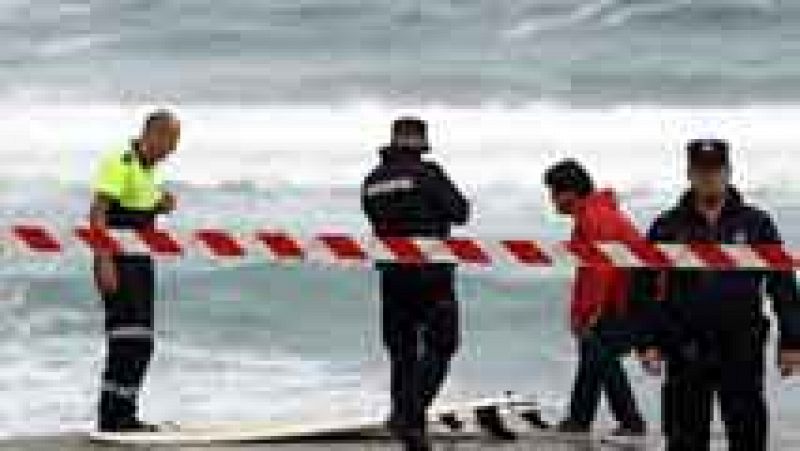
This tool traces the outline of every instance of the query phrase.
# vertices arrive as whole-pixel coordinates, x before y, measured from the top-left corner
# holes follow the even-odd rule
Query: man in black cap
[[[423,450],[429,447],[425,432],[425,413],[438,393],[447,375],[450,361],[459,344],[459,322],[454,280],[455,267],[451,264],[398,264],[380,263],[383,328],[383,339],[391,359],[391,388],[392,410],[389,427],[409,450]],[[381,149],[381,162],[367,177],[362,186],[362,206],[376,236],[384,238],[416,237],[441,239],[449,237],[452,225],[465,225],[469,216],[469,203],[438,164],[421,159],[422,155],[430,151],[425,122],[416,118],[401,118],[393,122],[391,144]]]
[[[738,270],[675,269],[666,271],[644,270],[634,280],[633,301],[645,309],[641,356],[650,371],[660,370],[661,359],[666,360],[666,379],[662,392],[662,416],[668,451],[707,450],[709,446],[714,394],[718,397],[731,451],[758,451],[768,449],[768,415],[764,393],[764,359],[769,323],[762,311],[764,291],[770,295],[778,321],[780,351],[778,363],[785,377],[800,368],[800,300],[793,272]],[[690,141],[688,148],[690,189],[683,196],[677,206],[661,215],[649,230],[649,239],[654,242],[677,243],[706,242],[731,244],[780,243],[781,239],[775,224],[768,214],[746,203],[730,182],[731,167],[727,142],[714,139]]]

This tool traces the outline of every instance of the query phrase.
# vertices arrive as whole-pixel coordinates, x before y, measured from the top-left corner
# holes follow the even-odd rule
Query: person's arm
[[[603,312],[603,302],[608,298],[610,286],[608,282],[608,268],[604,268],[588,266],[581,266],[576,269],[571,291],[570,310],[570,328],[574,336],[580,337],[590,332],[602,316]],[[598,216],[581,214],[576,216],[570,239],[572,243],[583,246],[591,244],[595,241],[603,241],[603,224],[609,220],[609,215],[605,214],[599,216],[605,216],[605,220]]]
[[[165,190],[165,182],[159,169],[160,168],[153,168],[155,182],[158,192],[159,199],[154,209],[155,214],[160,215],[169,214],[176,210],[177,206],[177,198],[172,192]]]
[[[438,164],[431,162],[425,162],[424,166],[426,169],[428,176],[425,181],[427,190],[436,201],[449,221],[456,225],[464,225],[469,221],[470,213],[470,203],[464,195],[452,181]]]
[[[94,272],[95,282],[99,290],[103,293],[111,293],[117,290],[118,286],[118,278],[115,265],[113,259],[113,254],[110,250],[98,248],[94,250]],[[91,204],[89,218],[91,230],[103,231],[107,230],[107,214],[113,201],[107,194],[100,193],[96,193]]]
[[[161,198],[158,203],[155,210],[155,214],[168,214],[173,212],[177,207],[177,201],[175,196],[170,192],[163,191],[161,195]]]
[[[117,201],[122,196],[125,186],[125,168],[120,156],[116,155],[111,155],[103,158],[95,174],[92,186],[93,196],[90,207],[89,216],[90,227],[94,230],[101,231],[107,230],[107,215],[113,202]],[[94,249],[94,274],[97,287],[103,293],[110,293],[116,291],[118,284],[117,274],[112,252],[107,249]]]
[[[580,334],[593,327],[605,313],[604,309],[609,303],[619,301],[621,285],[627,285],[630,281],[631,269],[608,267],[585,267],[578,269],[573,287],[573,298],[572,307],[575,311],[573,317],[583,319],[584,324],[572,324],[573,331]],[[644,240],[633,223],[621,208],[609,206],[595,209],[590,213],[576,215],[571,240],[577,244],[595,246],[602,242],[627,243]],[[625,293],[630,287],[625,286]],[[622,299],[627,303],[629,299]]]
[[[794,271],[774,271],[767,273],[766,290],[772,301],[773,309],[776,315],[779,335],[779,365],[784,375],[789,375],[800,368],[800,296]],[[760,228],[759,241],[764,244],[782,244],[783,242],[777,227],[771,217],[765,215]]]
[[[636,349],[642,363],[646,370],[651,373],[660,373],[661,349],[663,334],[669,329],[663,309],[663,305],[668,274],[666,271],[652,268],[637,268],[632,271],[631,284],[629,292],[629,307],[636,340]],[[660,217],[651,225],[646,237],[650,243],[668,240],[663,221]]]
[[[657,299],[658,285],[658,280],[661,276],[660,271],[649,268],[638,268],[632,270],[631,285],[629,292],[629,300],[630,316],[633,320],[637,337],[637,348],[640,352],[657,345],[660,326],[660,310]]]
[[[370,201],[367,190],[370,184],[371,180],[371,176],[367,176],[362,183],[360,191],[360,199],[361,209],[370,224],[374,226],[375,221],[376,217],[376,213],[374,210],[373,203]]]

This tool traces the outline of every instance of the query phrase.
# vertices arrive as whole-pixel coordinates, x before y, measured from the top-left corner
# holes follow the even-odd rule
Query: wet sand
[[[237,451],[265,450],[274,451],[321,451],[325,450],[342,451],[402,451],[402,446],[386,439],[376,438],[364,441],[348,441],[348,439],[328,440],[320,439],[298,443],[236,443],[200,445],[116,445],[91,442],[85,433],[71,433],[62,435],[17,438],[0,440],[0,450],[122,451],[149,450],[147,451],[188,450],[206,451],[210,450]],[[626,450],[631,451],[647,451],[663,449],[661,437],[654,432],[645,442],[635,445],[615,445],[602,443],[601,438],[609,432],[612,425],[604,423],[597,427],[591,438],[584,436],[567,437],[544,431],[521,432],[516,441],[508,442],[493,440],[487,437],[473,437],[457,442],[440,439],[434,442],[434,449],[438,451],[502,451],[525,450],[562,451]],[[800,423],[791,420],[773,421],[770,451],[796,450],[800,448]],[[727,450],[721,423],[716,422],[712,428],[715,440],[710,448],[714,451]]]
[[[83,450],[122,451],[140,450],[163,451],[179,449],[200,451],[215,450],[233,451],[238,450],[302,451],[306,450],[313,451],[331,450],[336,451],[358,450],[371,451],[402,451],[402,447],[396,443],[380,440],[356,442],[350,441],[326,441],[295,443],[252,443],[201,445],[109,445],[90,442],[85,436],[71,436],[31,437],[0,441],[0,450],[50,450],[77,451]],[[434,449],[444,451],[477,451],[481,450],[498,451],[527,450],[562,451],[624,450],[633,451],[645,451],[662,449],[659,438],[648,439],[647,444],[629,445],[614,445],[601,443],[598,434],[593,441],[583,438],[556,437],[534,433],[520,436],[518,440],[511,442],[503,442],[486,439],[475,439],[456,443],[439,440],[434,445]],[[791,429],[783,429],[784,433],[776,434],[770,450],[789,450],[800,449],[800,434]],[[718,440],[712,445],[712,450],[727,450],[723,440]]]

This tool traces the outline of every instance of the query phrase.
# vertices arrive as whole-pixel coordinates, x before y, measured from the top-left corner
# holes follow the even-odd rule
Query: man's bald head
[[[179,122],[176,115],[172,111],[165,109],[160,109],[150,113],[146,116],[142,130],[143,134],[151,130],[155,127],[167,125],[172,122]]]
[[[153,164],[162,160],[176,150],[180,135],[180,122],[174,113],[165,109],[159,109],[147,115],[144,123],[139,141],[143,155],[146,159],[148,163]]]

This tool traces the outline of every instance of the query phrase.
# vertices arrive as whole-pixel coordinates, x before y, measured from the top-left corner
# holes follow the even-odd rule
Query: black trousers
[[[103,301],[105,312],[105,330],[107,337],[107,353],[102,382],[102,389],[99,406],[99,418],[102,428],[112,428],[119,424],[135,419],[139,392],[152,356],[154,345],[153,333],[154,287],[155,283],[154,266],[152,259],[146,256],[117,256],[114,261],[118,272],[119,286],[115,293],[103,295]]]
[[[451,360],[459,345],[459,312],[455,294],[454,269],[449,267],[395,267],[382,270],[383,339],[391,360],[391,383],[392,421],[401,428],[423,428],[425,423],[425,412],[438,394],[448,374]]]
[[[764,361],[768,324],[765,319],[735,332],[716,332],[686,343],[668,354],[666,382],[662,394],[663,422],[669,451],[692,451],[709,449],[710,425],[712,418],[714,395],[717,395],[729,445],[730,451],[766,451],[768,439],[768,414],[764,391],[765,366]]]
[[[568,416],[569,420],[588,427],[594,420],[601,401],[602,393],[605,392],[614,418],[625,427],[636,427],[645,423],[637,407],[634,395],[620,359],[631,350],[633,335],[623,320],[601,320],[591,331],[581,337],[579,345],[579,364],[573,387]]]

